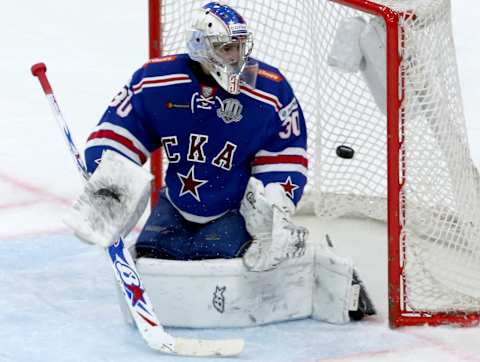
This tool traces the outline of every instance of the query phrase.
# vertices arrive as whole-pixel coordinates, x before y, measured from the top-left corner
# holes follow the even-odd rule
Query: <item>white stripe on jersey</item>
[[[97,146],[108,146],[118,151],[122,154],[128,157],[140,165],[142,164],[139,156],[126,147],[120,143],[110,139],[106,138],[96,138],[92,140],[89,140],[86,144],[86,149]]]
[[[240,92],[248,96],[265,103],[270,105],[274,107],[277,112],[282,108],[282,105],[278,98],[274,95],[270,93],[265,92],[255,88],[255,89],[245,84],[242,84]]]
[[[307,169],[305,166],[298,164],[292,164],[288,163],[290,164],[270,164],[253,166],[252,169],[252,174],[257,174],[271,172],[297,172],[302,174],[307,177]]]
[[[103,122],[94,129],[94,132],[101,130],[110,130],[126,138],[132,142],[136,148],[137,148],[142,152],[143,152],[146,158],[150,158],[150,153],[140,141],[128,130],[127,129],[109,122]]]
[[[190,83],[192,82],[188,74],[182,74],[172,74],[161,76],[151,77],[147,77],[143,78],[140,82],[132,86],[134,94],[138,94],[145,88],[157,87],[173,85],[177,84]]]
[[[139,156],[134,152],[131,151],[126,147],[120,143],[114,141],[108,138],[95,138],[95,139],[88,141],[85,148],[86,149],[97,146],[107,146],[111,147],[134,161],[140,165],[142,165],[142,161],[141,161]]]
[[[255,155],[255,157],[268,156],[272,156],[291,155],[295,155],[302,156],[306,158],[307,158],[307,152],[304,148],[298,147],[289,147],[277,152],[272,152],[264,150],[262,150],[258,151]]]

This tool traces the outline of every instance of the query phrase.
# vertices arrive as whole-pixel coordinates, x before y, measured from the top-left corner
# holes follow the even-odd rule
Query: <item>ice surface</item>
[[[3,297],[0,301],[0,326],[0,338],[3,347],[0,352],[0,360],[25,361],[151,361],[159,360],[159,354],[150,350],[135,330],[124,325],[119,308],[111,270],[102,250],[84,245],[69,235],[53,235],[5,242],[0,244],[1,275],[6,277],[1,287]],[[381,321],[342,326],[334,326],[311,321],[298,321],[271,325],[266,327],[222,330],[206,330],[168,329],[173,335],[196,338],[246,338],[247,347],[241,360],[272,361],[302,361],[370,352],[382,352],[390,344],[397,346],[410,345],[415,341],[414,337],[388,330]],[[178,358],[163,356],[161,360],[178,361]]]
[[[0,18],[2,26],[0,66],[0,127],[2,133],[0,151],[0,361],[176,361],[188,359],[164,356],[149,350],[136,331],[125,326],[121,317],[109,263],[101,250],[82,244],[69,233],[60,221],[66,207],[80,191],[81,181],[37,82],[30,74],[29,68],[35,62],[44,61],[64,114],[72,129],[74,138],[81,150],[90,130],[99,118],[110,99],[147,57],[146,1],[111,0],[78,2],[47,0],[43,1],[8,1],[3,3]],[[385,227],[380,224],[354,224],[341,221],[326,227],[304,220],[313,227],[312,240],[328,230],[341,253],[353,256],[381,314],[372,321],[344,326],[335,326],[307,320],[246,329],[211,330],[168,329],[172,334],[185,337],[214,338],[245,338],[248,346],[238,361],[436,361],[480,361],[480,332],[479,328],[427,327],[404,328],[392,332],[387,325]],[[480,96],[480,47],[475,25],[480,11],[480,2],[453,0],[454,32],[468,128],[473,158],[478,167],[480,159],[480,131],[478,103]]]

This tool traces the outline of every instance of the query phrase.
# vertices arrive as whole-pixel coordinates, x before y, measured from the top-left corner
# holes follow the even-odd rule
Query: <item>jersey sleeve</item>
[[[115,151],[135,162],[142,165],[146,162],[152,152],[160,146],[152,138],[152,133],[148,131],[144,106],[142,100],[141,94],[135,94],[136,84],[141,84],[143,73],[143,69],[139,69],[128,82],[112,100],[97,126],[89,136],[87,140],[85,151],[85,157],[87,169],[89,173],[93,173],[100,161],[103,152],[108,149]]]
[[[271,183],[280,183],[284,189],[286,194],[296,205],[303,195],[303,191],[307,181],[308,162],[306,149],[307,145],[307,133],[304,116],[300,105],[295,97],[291,88],[285,80],[283,87],[278,98],[282,101],[283,106],[275,115],[271,121],[269,128],[271,131],[267,140],[261,150],[256,153],[252,165],[252,175],[262,181],[265,185]]]

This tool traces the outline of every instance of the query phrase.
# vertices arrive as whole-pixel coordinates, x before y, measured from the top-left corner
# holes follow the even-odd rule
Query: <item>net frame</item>
[[[402,119],[402,103],[405,97],[405,78],[401,71],[402,51],[404,36],[400,20],[405,14],[383,4],[365,0],[328,0],[384,19],[386,26],[387,110],[386,123],[387,139],[386,143],[387,169],[387,219],[388,241],[388,298],[390,327],[394,328],[400,326],[454,324],[465,326],[478,325],[480,318],[478,311],[466,312],[461,310],[445,312],[431,312],[413,311],[408,308],[406,297],[406,280],[403,272],[405,265],[405,236],[402,219],[405,215],[405,201],[402,197],[406,179],[406,171],[405,155],[402,150],[405,140],[404,119]],[[162,25],[160,20],[162,16],[162,0],[149,0],[149,54],[150,58],[162,57]],[[158,190],[162,184],[162,158],[160,150],[152,153],[151,170],[155,177],[153,189]],[[157,194],[152,192],[152,208],[157,200]]]

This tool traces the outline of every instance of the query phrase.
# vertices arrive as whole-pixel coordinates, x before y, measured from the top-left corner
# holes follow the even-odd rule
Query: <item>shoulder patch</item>
[[[164,56],[156,58],[153,58],[149,60],[148,61],[145,65],[151,64],[154,63],[158,63],[171,62],[175,60],[176,60],[177,56],[175,55],[167,55],[169,56]]]
[[[270,71],[268,71],[264,69],[259,69],[258,71],[258,75],[265,78],[269,79],[276,82],[280,82],[284,79],[283,78],[280,74]]]

